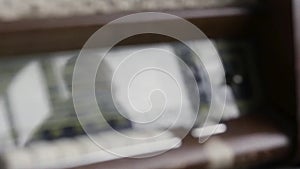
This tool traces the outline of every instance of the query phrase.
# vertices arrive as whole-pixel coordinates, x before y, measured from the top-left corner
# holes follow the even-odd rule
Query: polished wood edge
[[[23,20],[12,22],[0,22],[0,57],[16,55],[21,55],[69,50],[80,49],[89,37],[97,30],[107,23],[117,18],[135,12],[124,12],[122,13],[102,15],[82,16],[66,18],[55,18],[27,20]],[[250,8],[234,7],[223,7],[225,8],[205,9],[171,10],[167,11],[161,11],[168,13],[184,18],[191,22],[201,29],[209,38],[225,38],[246,36],[250,34],[251,30],[249,28],[250,21],[252,18],[252,14]],[[165,38],[150,39],[149,37],[146,42],[143,38],[136,38],[135,40],[123,44],[134,44],[160,42],[165,41]],[[156,18],[151,19],[146,22],[161,22],[163,20]],[[143,23],[143,20],[137,20],[136,23]],[[124,25],[129,25],[134,23],[124,23]],[[167,20],[163,22],[169,22]]]
[[[96,25],[103,25],[120,17],[131,14],[139,12],[148,12],[146,11],[129,11],[127,12],[122,12],[110,14],[77,16],[69,17],[56,18],[34,19],[26,19],[8,22],[0,21],[0,33],[22,31],[36,30],[45,29],[62,28],[71,27],[69,28]],[[222,8],[198,9],[173,10],[155,11],[152,12],[162,12],[167,13],[188,19],[210,18],[221,17],[236,16],[247,15],[252,12],[247,8],[241,7],[224,7]],[[160,18],[154,18],[151,20],[155,21]],[[137,20],[137,22],[143,22],[143,20]]]
[[[215,140],[219,140],[230,148],[234,156],[234,160],[230,167],[231,168],[247,167],[264,165],[274,161],[281,162],[289,158],[291,151],[292,144],[289,136],[279,128],[275,121],[273,121],[269,116],[259,115],[246,115],[248,116],[226,122],[228,130],[224,133],[220,135],[213,136],[204,143],[202,144],[198,143],[197,139],[188,136],[183,140],[183,144],[179,149],[171,150],[161,155],[142,159],[126,158],[79,167],[77,169],[85,168],[90,169],[106,168],[113,169],[124,169],[122,168],[138,169],[142,168],[147,169],[171,169],[199,168],[204,169],[212,167],[211,160],[205,148],[209,144]]]
[[[297,110],[298,132],[297,136],[298,142],[296,150],[299,150],[296,152],[297,160],[299,163],[300,161],[300,9],[300,1],[298,0],[292,0],[293,10],[292,8],[293,16],[294,39],[295,57],[295,61],[296,67],[295,65],[296,75],[296,82],[297,90],[296,88],[297,94]]]
[[[299,124],[299,105],[297,102],[297,86],[296,82],[298,74],[296,70],[297,65],[295,60],[294,33],[292,10],[293,7],[292,0],[263,0],[264,4],[260,12],[261,13],[256,27],[257,33],[257,41],[259,54],[257,59],[257,63],[260,67],[261,82],[265,97],[263,105],[277,111],[273,116],[278,116],[278,118],[282,118],[282,122],[286,119],[290,119],[290,123],[286,123],[285,126],[291,126],[293,129],[293,135],[294,155],[299,154],[298,149],[295,148],[300,145],[300,140],[296,138],[300,135],[299,130],[297,131]]]

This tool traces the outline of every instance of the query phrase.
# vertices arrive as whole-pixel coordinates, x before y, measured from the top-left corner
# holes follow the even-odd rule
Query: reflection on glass
[[[42,57],[25,57],[21,59],[2,59],[0,63],[0,76],[1,80],[0,87],[0,151],[9,168],[15,168],[26,165],[32,167],[32,158],[46,151],[49,155],[39,166],[55,167],[70,166],[77,164],[87,164],[101,160],[99,156],[76,159],[75,156],[89,153],[88,149],[93,149],[95,145],[86,137],[75,113],[72,100],[72,75],[78,51],[48,54]],[[168,100],[169,105],[166,109],[166,116],[151,125],[144,126],[130,121],[125,116],[133,116],[130,105],[126,102],[127,96],[121,89],[124,79],[120,78],[110,87],[111,80],[114,72],[122,60],[129,54],[137,50],[145,48],[144,46],[136,47],[119,47],[101,64],[99,72],[103,72],[96,78],[96,96],[99,106],[111,128],[119,130],[130,129],[137,135],[144,135],[150,130],[159,133],[161,128],[165,128],[174,119],[172,113],[178,104],[176,98]],[[245,42],[214,41],[221,56],[226,73],[225,79],[215,74],[213,80],[218,81],[220,89],[227,88],[227,102],[224,112],[223,120],[235,118],[248,111],[257,101],[259,97],[254,91],[259,90],[255,74],[251,73],[255,69],[249,55],[253,52],[251,45]],[[158,47],[175,54],[188,66],[193,74],[189,74],[173,57],[159,56],[156,60],[145,55],[146,62],[154,62],[165,63],[166,69],[172,70],[179,81],[185,84],[183,88],[183,104],[192,111],[194,100],[190,98],[191,92],[189,84],[191,79],[195,79],[199,88],[200,102],[199,117],[205,117],[210,104],[211,98],[210,84],[207,75],[199,59],[184,45],[175,43],[154,45],[147,47]],[[87,127],[96,134],[103,133],[99,139],[114,148],[116,144],[120,147],[130,144],[116,139],[109,131],[110,127],[96,120],[88,111],[85,117],[88,122]],[[143,83],[137,83],[134,89],[138,99],[143,96],[143,92],[153,85],[171,88],[170,84],[162,82],[158,72],[151,72],[145,77],[140,79]],[[69,159],[62,163],[57,162],[56,156],[63,151],[74,155],[74,159]],[[203,57],[208,57],[204,48],[206,41],[194,41],[194,45],[203,53]],[[190,122],[188,111],[185,119],[179,119],[183,122],[178,126],[172,127],[179,128]],[[117,99],[115,103],[126,115],[120,114],[114,105],[113,94]],[[136,102],[136,107],[143,107],[145,103],[141,99]],[[13,163],[10,158],[20,158],[20,163]],[[204,119],[199,118],[194,126],[199,126]],[[171,135],[165,140],[171,140],[177,136]],[[72,152],[81,147],[84,151]],[[111,95],[111,87],[117,88]],[[208,69],[215,70],[213,63]],[[153,104],[152,110],[160,109]],[[101,156],[102,161],[113,158],[105,158]],[[134,67],[127,67],[128,72]],[[145,152],[142,147],[138,151]],[[144,117],[151,119],[150,115]],[[214,122],[213,117],[210,121]],[[223,126],[224,131],[227,129]]]

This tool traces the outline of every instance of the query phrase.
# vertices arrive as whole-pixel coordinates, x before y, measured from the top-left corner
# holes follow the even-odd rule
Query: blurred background
[[[299,33],[297,29],[300,25],[299,1],[219,0],[126,0],[122,1],[114,0],[0,0],[0,169],[47,168],[187,168],[251,168],[296,168],[299,163],[298,124],[299,115],[297,102],[298,60]],[[186,42],[197,50],[197,54],[181,42],[162,35],[147,34],[134,36],[122,41],[107,54],[99,52],[106,56],[98,68],[95,79],[95,97],[103,118],[98,119],[98,114],[90,106],[91,95],[84,94],[89,85],[86,80],[76,81],[80,96],[76,95],[77,104],[85,110],[76,114],[73,101],[72,92],[74,85],[72,81],[75,64],[80,55],[80,50],[91,35],[108,22],[128,14],[147,11],[165,12],[187,19],[205,33],[209,38],[197,39],[190,39]],[[138,20],[134,23],[123,23],[118,25],[125,30],[143,24],[154,24],[172,21],[149,17],[149,20]],[[223,67],[217,66],[218,60],[214,60],[209,45],[214,45]],[[93,60],[86,56],[83,70],[90,68]],[[208,115],[210,109],[218,110],[218,114]],[[137,72],[142,68],[153,67],[148,71]],[[115,35],[107,35],[104,40],[109,41]],[[204,67],[202,60],[209,58]],[[226,96],[225,106],[223,100]]]

